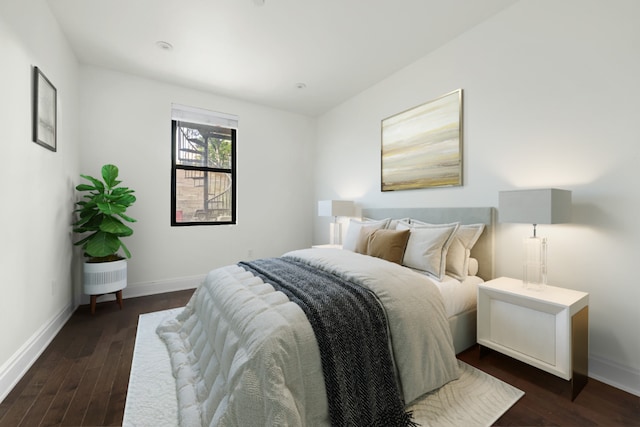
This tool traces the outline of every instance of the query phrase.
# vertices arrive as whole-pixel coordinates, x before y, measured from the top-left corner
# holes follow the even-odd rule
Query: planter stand
[[[97,297],[104,295],[105,294],[100,294],[102,295],[90,295],[91,302],[90,300],[91,313],[92,315],[95,313],[96,303]],[[116,301],[118,304],[121,310],[122,310],[123,306],[122,290],[117,291],[112,293],[116,296]]]
[[[121,310],[123,306],[122,291],[127,285],[127,261],[125,259],[116,261],[101,263],[94,263],[84,262],[84,293],[90,295],[91,299],[91,314],[95,314],[96,301],[98,296],[109,294],[115,294],[117,302]]]

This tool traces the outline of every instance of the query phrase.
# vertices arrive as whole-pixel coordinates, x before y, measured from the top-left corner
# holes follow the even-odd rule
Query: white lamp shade
[[[337,200],[327,200],[323,201],[318,201],[318,216],[331,216],[336,217],[341,216],[346,217],[353,216],[355,209],[353,201]]]
[[[556,189],[534,189],[532,190],[525,190],[503,191],[499,192],[499,220],[503,223],[551,224],[569,222],[571,219],[571,191]]]

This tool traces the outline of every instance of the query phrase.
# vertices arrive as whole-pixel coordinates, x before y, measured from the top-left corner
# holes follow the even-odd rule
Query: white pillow
[[[411,220],[408,218],[404,218],[396,221],[395,225],[396,225],[395,229],[399,230],[402,229],[408,229],[412,228]],[[424,224],[426,223],[421,223]]]
[[[431,225],[426,224],[414,225],[410,225],[402,222],[397,225],[396,230],[410,229],[411,233],[405,251],[402,264],[410,268],[417,269],[425,272],[439,280],[444,277],[446,269],[446,256],[449,246],[452,241],[452,237],[459,225],[458,223]]]
[[[479,267],[478,260],[474,258],[469,258],[468,263],[468,275],[471,276],[476,276],[479,270]]]
[[[469,225],[460,225],[453,236],[452,242],[448,249],[446,260],[446,273],[451,276],[459,280],[463,280],[467,277],[469,269],[469,262],[470,252],[484,230],[484,224],[473,224]]]
[[[372,229],[385,229],[387,226],[390,220],[389,218],[385,219],[376,221],[372,220],[366,220],[362,221],[354,219],[350,219],[342,247],[344,249],[352,251],[355,251],[359,237],[361,228],[365,226]]]
[[[394,230],[396,230],[397,226],[397,224],[402,222],[409,223],[409,218],[403,218],[401,219],[391,219],[388,224],[387,229]]]

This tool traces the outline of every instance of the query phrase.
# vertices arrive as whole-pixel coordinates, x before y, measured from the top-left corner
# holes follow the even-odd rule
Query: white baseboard
[[[147,282],[129,283],[123,291],[123,299],[159,294],[197,288],[204,280],[207,275],[194,276]],[[99,301],[106,301],[115,300],[114,294],[109,294],[99,297]],[[89,304],[89,296],[83,294],[82,299],[82,304]]]
[[[66,323],[74,312],[74,308],[70,304],[47,322],[22,345],[0,368],[0,402],[3,401],[10,392],[47,347]]]
[[[640,397],[640,371],[627,366],[624,366],[601,357],[589,355],[589,372],[588,376],[609,385]]]
[[[194,276],[170,279],[157,281],[134,283],[127,286],[123,291],[123,298],[131,298],[158,294],[196,288],[204,281],[206,275],[197,275],[199,276]]]
[[[44,325],[6,362],[0,368],[0,402],[6,397],[51,342],[73,314],[75,308],[70,304],[61,311]],[[194,276],[158,281],[131,284],[124,289],[123,294],[124,299],[196,288],[204,281],[205,275]],[[87,304],[90,300],[86,294],[81,297],[82,304]],[[103,296],[104,300],[115,299],[112,294]]]

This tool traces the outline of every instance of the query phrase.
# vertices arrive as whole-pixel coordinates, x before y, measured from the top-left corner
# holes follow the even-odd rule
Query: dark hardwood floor
[[[81,306],[29,371],[0,405],[0,427],[35,426],[94,426],[121,425],[138,319],[140,314],[182,306],[187,302],[193,290],[124,300],[124,310],[119,310],[115,302],[99,303],[95,315],[90,315],[89,306]],[[526,393],[495,425],[504,426],[640,426],[640,398],[591,379],[574,401],[570,401],[568,385],[565,381],[495,352],[480,357],[477,349],[473,348],[460,354],[460,359],[522,390]]]
[[[184,306],[192,295],[193,290],[137,298],[126,299],[122,310],[113,302],[98,303],[95,315],[91,315],[89,305],[81,306],[74,314],[45,351],[22,379],[0,405],[0,427],[64,426],[116,426],[122,424],[125,401],[139,314]]]
[[[640,426],[640,397],[625,392],[590,378],[586,386],[575,399],[571,402],[569,382],[494,351],[480,357],[478,348],[474,347],[458,355],[459,359],[525,392],[524,396],[493,425],[500,426],[624,426]]]

